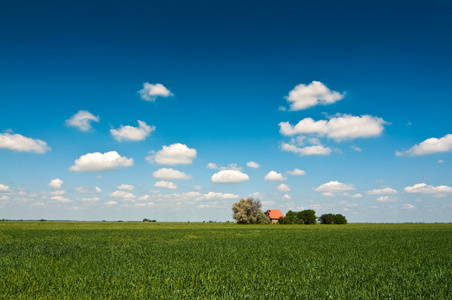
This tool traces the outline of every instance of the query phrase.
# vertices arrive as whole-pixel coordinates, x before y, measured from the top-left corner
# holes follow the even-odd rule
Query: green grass
[[[362,224],[301,226],[297,225],[253,225],[185,223],[35,222],[7,222],[0,222],[0,299],[249,299],[452,299],[452,224]]]

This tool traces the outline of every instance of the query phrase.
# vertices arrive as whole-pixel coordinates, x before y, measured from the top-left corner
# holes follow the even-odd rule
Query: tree
[[[336,214],[335,217],[334,223],[337,224],[347,224],[347,220],[346,220],[345,216],[344,216],[340,214]]]
[[[321,215],[318,219],[321,224],[347,224],[347,220],[346,220],[345,216],[344,216],[340,214],[334,214],[328,213],[330,214],[325,214]]]
[[[262,205],[260,200],[250,197],[246,199],[242,199],[238,202],[233,204],[232,209],[233,213],[233,217],[237,222],[239,224],[266,224],[271,223],[267,216],[263,213],[261,209]]]
[[[313,210],[304,210],[298,213],[297,212],[298,224],[316,224],[317,216],[316,218],[315,211]]]

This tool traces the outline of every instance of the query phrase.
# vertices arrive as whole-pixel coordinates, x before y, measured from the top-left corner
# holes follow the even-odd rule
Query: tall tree
[[[237,222],[239,224],[255,224],[259,223],[264,224],[270,223],[268,217],[263,213],[261,209],[262,205],[260,200],[251,197],[244,199],[240,199],[240,201],[233,204],[232,209],[233,213],[233,217]]]

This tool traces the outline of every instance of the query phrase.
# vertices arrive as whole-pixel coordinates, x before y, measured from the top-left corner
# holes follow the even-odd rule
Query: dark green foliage
[[[231,223],[181,223],[177,224],[157,223],[150,226],[141,222],[99,222],[95,223],[73,222],[7,222],[0,222],[0,299],[451,299],[452,257],[452,224],[350,224],[346,226],[267,226],[259,225],[241,226]]]
[[[318,218],[320,223],[323,224],[347,224],[347,220],[346,220],[345,216],[344,216],[340,214],[334,214],[328,213],[330,214],[324,214],[322,215]]]
[[[280,218],[278,221],[279,224],[316,224],[317,217],[315,215],[315,211],[313,210],[305,210],[298,212],[294,212],[290,210],[289,210],[284,218]]]

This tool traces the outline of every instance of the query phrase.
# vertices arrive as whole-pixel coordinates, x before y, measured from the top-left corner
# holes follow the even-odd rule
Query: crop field
[[[23,222],[1,221],[0,226],[0,299],[377,299],[452,299],[452,224],[358,224],[336,225],[243,225],[220,223],[190,223],[38,222]]]

